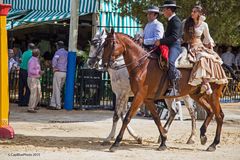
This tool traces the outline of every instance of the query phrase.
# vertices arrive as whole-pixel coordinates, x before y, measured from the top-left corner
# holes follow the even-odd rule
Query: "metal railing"
[[[84,69],[79,66],[76,70],[75,83],[74,90],[75,88],[74,97],[74,108],[77,109],[112,109],[113,107],[113,92],[112,92],[108,73],[100,71],[88,69]],[[51,68],[43,68],[44,72],[43,76],[41,78],[41,82],[42,98],[40,104],[43,106],[48,106],[50,103],[52,93],[52,89],[53,73]],[[15,103],[18,101],[18,88],[19,74],[19,70],[12,70],[9,74],[9,92],[10,102]],[[64,102],[64,88],[62,94],[62,102]]]

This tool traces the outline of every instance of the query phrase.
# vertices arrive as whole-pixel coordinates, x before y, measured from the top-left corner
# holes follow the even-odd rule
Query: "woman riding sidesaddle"
[[[184,29],[184,41],[188,43],[190,48],[189,49],[190,52],[189,57],[190,61],[194,62],[194,66],[189,80],[189,84],[193,86],[201,85],[201,93],[212,94],[212,90],[209,83],[212,82],[218,84],[224,84],[228,83],[226,75],[221,65],[223,63],[221,59],[216,52],[213,51],[214,42],[209,33],[208,23],[204,22],[205,18],[203,15],[202,7],[198,5],[193,7],[191,15],[185,22]],[[201,38],[203,34],[204,36],[203,42]]]

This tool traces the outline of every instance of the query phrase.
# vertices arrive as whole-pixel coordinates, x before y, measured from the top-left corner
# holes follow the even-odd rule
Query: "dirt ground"
[[[102,146],[101,143],[105,137],[109,134],[112,123],[112,111],[104,111],[100,110],[88,111],[67,111],[63,110],[59,111],[46,110],[45,108],[41,108],[38,113],[27,113],[25,107],[18,107],[14,104],[11,104],[10,115],[10,124],[14,129],[16,137],[12,140],[0,140],[0,160],[27,160],[25,159],[37,160],[113,160],[163,160],[225,160],[240,160],[240,104],[234,104],[223,104],[223,109],[225,116],[220,145],[218,145],[216,152],[207,152],[205,150],[213,140],[215,134],[216,122],[212,121],[209,126],[207,131],[208,141],[206,145],[201,145],[199,138],[199,129],[203,121],[197,121],[197,132],[196,143],[191,145],[185,144],[190,134],[191,126],[191,122],[188,114],[185,108],[183,109],[184,121],[175,120],[172,125],[169,131],[167,143],[168,149],[165,151],[158,151],[157,139],[159,134],[154,122],[149,118],[135,117],[130,123],[135,132],[144,138],[143,144],[138,144],[126,131],[123,140],[118,150],[113,153],[108,150],[110,146]],[[121,126],[119,122],[118,131]]]

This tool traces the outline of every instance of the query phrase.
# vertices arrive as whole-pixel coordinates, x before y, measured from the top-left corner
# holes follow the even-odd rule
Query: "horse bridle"
[[[116,44],[115,35],[113,35],[113,37],[108,38],[108,36],[105,40],[104,44],[104,48],[105,46],[109,40],[112,44],[110,44],[111,46],[111,51],[109,55],[107,64],[113,69],[111,66],[112,63],[113,65],[112,59],[111,61],[111,57],[115,48],[115,42]]]
[[[90,59],[99,61],[101,58],[99,58],[99,56],[101,52],[104,47],[105,42],[103,43],[102,44],[102,39],[100,38],[96,39],[95,39],[90,42],[90,44],[95,46],[97,49],[94,57],[89,57],[91,56],[87,57]],[[98,45],[101,44],[100,46]]]
[[[117,66],[117,68],[110,67],[112,66],[110,65],[114,63],[112,62],[111,61],[111,57],[115,48],[115,42],[116,44],[115,36],[111,38],[106,38],[104,44],[104,46],[106,42],[110,40],[111,40],[113,44],[112,45],[112,49],[111,53],[108,58],[109,58],[108,62],[107,62],[111,69],[113,69],[118,70],[129,66],[135,63],[136,62],[138,62],[144,59],[145,58],[149,57],[151,53],[155,51],[157,49],[155,48],[153,49],[145,54],[137,60],[129,63],[127,64],[123,64],[119,66]],[[143,62],[141,64],[141,62],[137,65],[135,66],[137,67],[141,66]],[[126,51],[126,47],[124,50]]]

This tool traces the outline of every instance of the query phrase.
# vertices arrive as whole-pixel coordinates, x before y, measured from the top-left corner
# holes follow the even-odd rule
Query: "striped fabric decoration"
[[[66,12],[70,12],[70,5],[71,1],[69,0],[4,0],[4,3],[7,4],[12,4],[12,9],[25,10],[32,10],[37,11],[35,10],[41,11],[45,11]],[[95,13],[97,10],[98,5],[98,1],[96,0],[79,0],[80,2],[79,8],[79,12],[84,13]]]
[[[50,21],[55,20],[66,19],[70,17],[70,13],[66,12],[53,12],[49,11],[51,12],[43,11],[45,12],[41,11],[33,11],[31,12],[26,16],[22,19],[21,20],[21,21],[26,22],[39,22]]]
[[[133,18],[129,16],[122,16],[118,13],[105,12],[101,12],[100,15],[100,24],[99,28],[101,31],[104,27],[105,28],[109,30],[110,28],[114,28],[115,32],[119,32],[127,34],[133,37],[134,35],[142,30],[141,24],[139,23]]]
[[[19,20],[14,22],[13,27],[16,27],[23,24],[30,23],[35,22],[33,23],[51,21],[57,20],[61,20],[70,18],[70,10],[71,0],[4,0],[5,5],[6,4],[12,4],[12,8],[9,13],[8,17],[10,17],[18,12],[23,11],[31,11],[26,16]],[[98,5],[98,1],[96,0],[78,0],[80,1],[79,10],[79,16],[84,15],[90,13],[95,13],[97,10]],[[7,25],[7,29],[11,29],[11,23],[10,21]]]
[[[132,17],[128,16],[124,16],[124,17],[120,15],[121,11],[118,7],[120,0],[107,0],[109,1],[104,0],[100,0],[100,5],[99,12],[100,10],[100,15],[99,20],[100,18],[100,24],[99,29],[101,30],[104,28],[108,29],[113,28],[114,28],[115,32],[119,32],[127,34],[131,36],[135,36],[134,35],[142,30],[141,24],[137,22],[137,20]]]
[[[121,0],[107,0],[109,1],[104,0],[100,0],[100,7],[99,11],[102,12],[116,12],[120,13],[121,12],[119,8],[118,10],[118,7],[117,7],[120,1]]]
[[[23,24],[23,23],[19,21],[15,21],[14,23],[13,21],[13,28],[19,26]],[[12,22],[10,21],[8,21],[6,26],[7,30],[10,30],[12,27]]]

